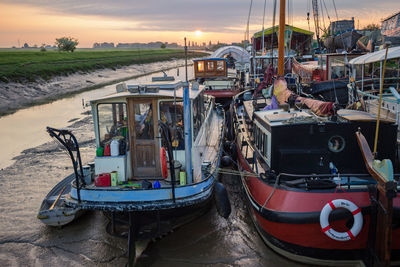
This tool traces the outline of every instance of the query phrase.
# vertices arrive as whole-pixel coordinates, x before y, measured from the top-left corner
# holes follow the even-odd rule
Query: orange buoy
[[[167,160],[166,155],[166,151],[164,147],[161,147],[160,152],[161,161],[162,173],[163,178],[166,179],[168,177]]]

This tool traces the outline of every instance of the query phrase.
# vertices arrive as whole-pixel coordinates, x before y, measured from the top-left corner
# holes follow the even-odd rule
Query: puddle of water
[[[81,93],[68,98],[58,100],[51,103],[32,107],[20,110],[13,114],[6,116],[0,118],[0,146],[1,150],[0,157],[0,169],[5,168],[13,163],[12,159],[20,154],[23,150],[37,146],[51,140],[45,130],[47,126],[58,128],[66,127],[71,119],[79,118],[83,117],[82,113],[86,111],[90,111],[90,107],[83,108],[82,103],[82,98],[87,102],[98,97],[106,95],[115,92],[115,84],[90,91]],[[149,75],[127,81],[127,83],[150,82],[152,76],[160,76],[160,72],[156,74]],[[177,79],[183,80],[185,77],[184,66],[179,69],[180,77],[177,76],[177,70],[173,69],[166,72],[168,75],[173,76]],[[193,77],[193,69],[190,65],[188,68],[188,78]]]

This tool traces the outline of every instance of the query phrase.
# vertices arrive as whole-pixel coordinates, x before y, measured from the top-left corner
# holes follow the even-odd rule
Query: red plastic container
[[[104,150],[104,156],[111,156],[110,145],[111,144],[106,144]]]
[[[100,187],[107,187],[111,186],[111,177],[110,173],[100,173],[95,179],[95,186]]]

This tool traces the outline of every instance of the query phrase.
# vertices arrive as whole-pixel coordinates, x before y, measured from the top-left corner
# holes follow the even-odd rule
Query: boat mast
[[[319,33],[320,28],[319,25],[319,16],[318,5],[318,1],[316,0],[312,0],[312,4],[314,20],[315,29],[317,41],[318,45],[319,53],[321,53],[321,43]]]
[[[265,44],[264,40],[265,36],[264,31],[265,15],[266,4],[266,0],[264,2],[264,11],[263,16],[262,31],[262,55],[264,55],[265,49]]]
[[[278,76],[283,78],[284,74],[284,52],[285,32],[285,0],[280,0],[280,8],[279,27],[278,50]]]
[[[192,171],[192,162],[191,131],[191,109],[190,105],[189,86],[187,78],[187,53],[186,36],[185,39],[185,61],[186,77],[186,81],[183,90],[183,94],[184,116],[184,126],[185,154],[185,168],[187,176],[187,183],[189,184],[193,182]]]

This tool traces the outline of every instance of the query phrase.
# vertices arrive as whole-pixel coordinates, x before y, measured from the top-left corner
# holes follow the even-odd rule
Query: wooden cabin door
[[[142,99],[135,98],[135,99],[128,99],[128,111],[130,115],[129,123],[130,127],[131,148],[132,170],[134,178],[158,178],[161,176],[159,142],[158,139],[159,134],[157,116],[157,104],[156,100]]]

